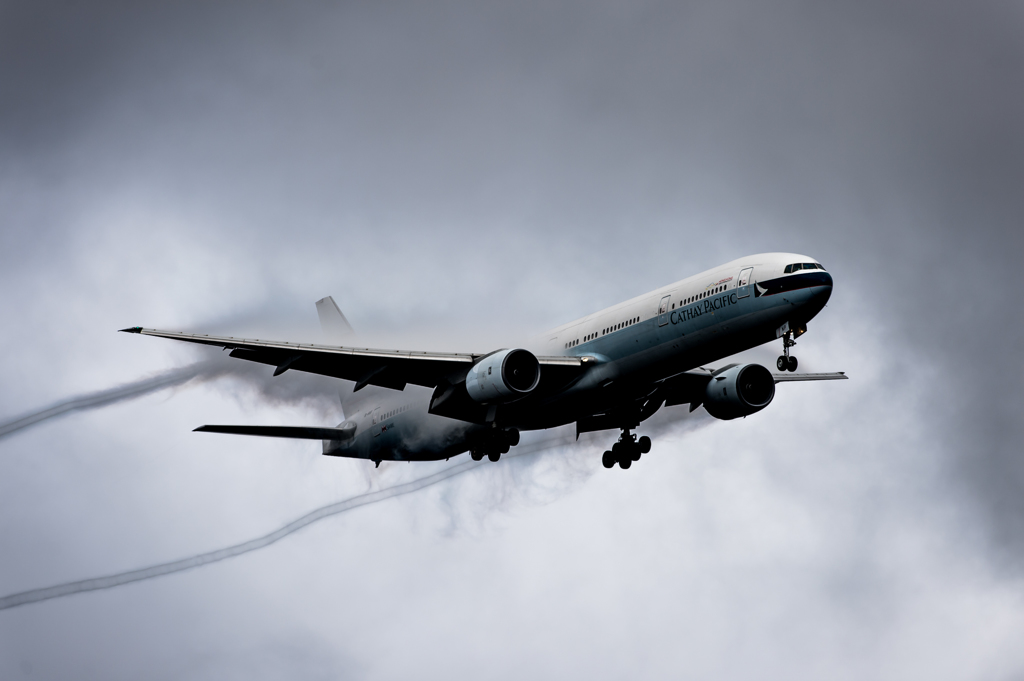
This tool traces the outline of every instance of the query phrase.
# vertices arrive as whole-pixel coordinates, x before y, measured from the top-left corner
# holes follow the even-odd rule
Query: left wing
[[[701,369],[684,372],[665,380],[661,385],[658,396],[665,398],[665,406],[672,406],[689,403],[691,412],[698,408],[702,403],[707,385],[714,375],[728,367],[724,367],[718,371]],[[786,373],[773,373],[772,375],[776,384],[782,382],[834,380],[843,380],[848,379],[844,372],[835,372],[831,373],[808,373],[804,374]]]
[[[291,369],[324,375],[356,382],[355,390],[371,385],[400,390],[411,384],[433,388],[442,383],[454,384],[463,380],[467,371],[485,354],[403,351],[311,344],[182,333],[137,327],[132,327],[121,331],[231,349],[230,356],[277,367],[274,376]],[[563,381],[577,375],[584,365],[581,357],[537,357],[541,366],[542,380],[555,378]]]
[[[809,373],[805,374],[775,373],[772,374],[776,383],[784,382],[801,381],[839,380],[849,379],[844,372],[834,372],[832,373]]]

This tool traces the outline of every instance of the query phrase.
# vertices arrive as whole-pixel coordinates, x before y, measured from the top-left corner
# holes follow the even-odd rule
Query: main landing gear
[[[798,361],[796,357],[790,355],[790,348],[796,345],[794,338],[795,333],[791,330],[787,330],[782,336],[784,345],[784,354],[778,357],[777,362],[777,370],[782,371],[796,372],[798,365]]]
[[[499,461],[501,455],[506,453],[513,447],[519,444],[520,438],[519,430],[512,428],[503,430],[498,430],[494,431],[487,441],[476,445],[470,450],[471,458],[475,461],[480,461],[486,456],[491,462],[495,462]]]
[[[629,429],[623,429],[620,439],[615,443],[610,451],[605,451],[602,458],[602,463],[605,468],[612,468],[617,462],[622,469],[627,469],[631,466],[633,461],[638,461],[642,455],[651,451],[651,439],[646,436],[638,437],[630,433]]]

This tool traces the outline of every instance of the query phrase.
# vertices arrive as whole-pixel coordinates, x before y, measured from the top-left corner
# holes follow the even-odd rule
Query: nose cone
[[[811,290],[812,294],[807,304],[809,316],[808,319],[818,313],[827,303],[831,297],[833,286],[833,280],[831,275],[826,272],[818,272],[814,274],[818,280],[815,285]]]
[[[819,295],[823,297],[826,302],[831,294],[833,286],[833,279],[830,273],[826,272],[821,272],[823,276],[823,280]]]

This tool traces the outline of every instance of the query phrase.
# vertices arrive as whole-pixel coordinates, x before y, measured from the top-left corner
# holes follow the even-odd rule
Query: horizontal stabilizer
[[[839,380],[849,379],[844,372],[836,372],[832,373],[810,373],[802,374],[780,373],[772,373],[776,383],[782,382],[801,381]]]
[[[216,425],[206,425],[196,428],[194,432],[210,432],[228,434],[298,439],[325,440],[346,440],[354,436],[355,432],[354,424],[343,428],[313,427],[276,426]]]

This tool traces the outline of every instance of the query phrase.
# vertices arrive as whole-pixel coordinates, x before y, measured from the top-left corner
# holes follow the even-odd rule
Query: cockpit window
[[[826,270],[820,263],[794,263],[786,266],[784,270],[786,274],[804,270],[813,270],[815,269]]]

